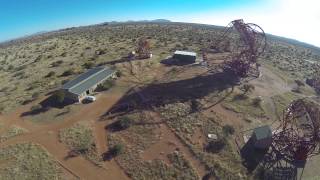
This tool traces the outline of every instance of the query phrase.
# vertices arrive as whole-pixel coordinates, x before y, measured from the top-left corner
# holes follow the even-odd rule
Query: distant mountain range
[[[267,34],[267,38],[273,40],[285,42],[291,44],[298,46],[307,48],[318,54],[320,54],[320,47],[319,47],[303,42],[293,39],[283,37],[270,34]],[[112,25],[130,23],[179,23],[177,22],[173,22],[169,20],[165,19],[156,19],[154,20],[140,20],[136,21],[132,20],[124,21],[113,21],[101,23],[100,24],[90,25],[88,27],[93,26],[101,26]],[[17,38],[3,42],[0,42],[0,45],[5,43],[34,36],[45,34],[51,32],[45,31],[41,31],[31,35],[27,35],[23,37]],[[70,28],[59,29],[61,30],[51,31],[52,32],[57,32],[66,30],[70,30],[78,28],[79,27],[68,27]],[[225,27],[216,26],[215,27],[223,28]],[[192,24],[197,24],[195,23],[189,23]],[[207,25],[210,26],[215,26],[213,25]],[[83,27],[87,27],[88,26],[81,26]]]
[[[134,21],[132,20],[124,21],[128,23],[135,22],[140,22],[145,23],[143,22],[148,23],[148,22],[159,23],[169,23],[172,21],[165,19],[157,19],[153,20],[144,20]],[[112,21],[116,23],[118,22],[116,21]],[[122,23],[124,22],[119,22]]]
[[[154,20],[142,20],[136,21],[132,20],[124,21],[116,21],[106,22],[98,24],[99,25],[117,24],[124,23],[168,23],[172,22],[172,21],[165,19],[156,19]]]
[[[294,39],[278,36],[270,34],[267,34],[267,38],[271,39],[272,40],[281,41],[285,42],[289,44],[291,44],[302,47],[307,48],[314,51],[315,52],[319,54],[320,54],[320,47],[315,46],[304,42],[299,41]]]

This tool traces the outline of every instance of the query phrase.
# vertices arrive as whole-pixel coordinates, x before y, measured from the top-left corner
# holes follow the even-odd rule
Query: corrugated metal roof
[[[62,89],[65,89],[72,93],[79,95],[88,90],[92,87],[99,83],[101,81],[112,75],[115,71],[110,69],[111,68],[103,67],[97,67],[92,69],[91,69],[72,80],[62,86]]]
[[[198,55],[194,52],[180,51],[175,51],[175,53],[173,54],[182,55],[192,56],[196,56]]]
[[[255,129],[254,128],[254,133],[257,139],[258,140],[272,137],[272,132],[270,126],[266,125],[266,126],[259,127]]]

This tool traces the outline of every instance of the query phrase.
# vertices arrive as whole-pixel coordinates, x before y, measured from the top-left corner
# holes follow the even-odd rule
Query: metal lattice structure
[[[232,55],[223,63],[223,70],[230,72],[241,78],[245,77],[250,76],[258,77],[260,73],[259,70],[259,65],[257,62],[258,57],[264,52],[267,44],[266,40],[266,36],[262,28],[256,24],[250,23],[246,23],[241,19],[235,20],[230,23],[229,24],[224,31],[221,36],[212,47],[216,49],[224,49],[224,51],[231,51]],[[204,52],[204,60],[207,60],[206,52]]]
[[[284,113],[282,120],[279,126],[276,130],[273,135],[273,141],[272,146],[274,151],[287,161],[294,163],[304,162],[308,159],[306,158],[316,155],[320,153],[320,109],[318,105],[311,101],[304,99],[299,99],[292,102],[288,107]]]

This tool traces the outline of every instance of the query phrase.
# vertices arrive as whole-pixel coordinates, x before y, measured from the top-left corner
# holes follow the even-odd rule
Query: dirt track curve
[[[63,121],[61,121],[44,125],[32,123],[20,117],[22,113],[27,111],[30,109],[31,105],[20,107],[16,112],[0,117],[4,125],[4,129],[6,129],[12,125],[16,125],[23,128],[27,129],[29,133],[12,138],[0,144],[0,147],[4,147],[13,144],[25,142],[33,142],[42,146],[59,161],[62,165],[68,169],[74,174],[80,177],[80,179],[93,179],[97,180],[114,179],[124,180],[129,179],[118,165],[113,161],[105,161],[102,168],[95,165],[86,159],[80,156],[68,159],[65,158],[70,150],[62,143],[58,140],[58,133],[60,129],[70,127],[75,123],[81,121],[91,121],[95,124],[94,127],[100,129],[96,135],[96,143],[98,148],[98,152],[101,154],[107,150],[107,146],[105,132],[101,130],[102,125],[98,120],[109,108],[121,98],[122,94],[118,94],[113,92],[108,92],[100,95],[97,101],[91,104],[84,105],[78,112],[68,117]]]

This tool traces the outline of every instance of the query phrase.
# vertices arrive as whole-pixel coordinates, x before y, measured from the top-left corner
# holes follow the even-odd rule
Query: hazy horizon
[[[135,21],[161,19],[167,19],[175,22],[198,23],[212,25],[225,26],[231,21],[235,19],[243,19],[247,22],[255,23],[259,25],[264,29],[266,33],[293,39],[320,47],[320,38],[316,38],[320,30],[320,23],[317,23],[320,18],[320,13],[317,9],[320,3],[315,0],[306,0],[302,2],[297,0],[238,0],[200,0],[196,1],[186,0],[187,1],[179,0],[155,2],[144,0],[138,2],[130,0],[122,1],[109,1],[97,0],[93,1],[81,0],[76,1],[72,0],[66,2],[61,0],[54,1],[46,0],[38,0],[26,2],[20,2],[17,0],[3,0],[0,10],[0,42],[3,42],[24,37],[45,31],[45,32],[63,29],[73,27],[93,25],[105,22],[118,21],[123,22],[131,20]]]

